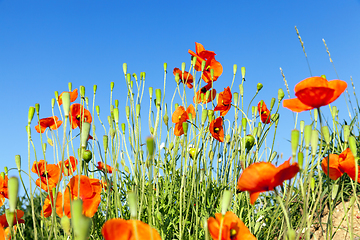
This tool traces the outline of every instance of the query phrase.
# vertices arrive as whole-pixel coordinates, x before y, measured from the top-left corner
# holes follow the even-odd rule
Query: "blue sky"
[[[98,91],[96,103],[106,115],[109,108],[109,90],[110,82],[115,82],[114,99],[119,99],[121,105],[125,100],[125,84],[121,65],[126,62],[130,73],[146,72],[146,88],[144,98],[148,97],[147,87],[162,88],[163,82],[163,63],[168,62],[168,73],[167,96],[172,95],[175,84],[171,70],[185,61],[189,67],[190,56],[187,49],[195,50],[195,42],[201,42],[206,49],[217,52],[216,58],[223,66],[224,72],[216,83],[217,92],[231,84],[233,64],[246,67],[245,93],[247,101],[252,97],[258,82],[263,83],[264,87],[254,103],[263,99],[267,104],[276,95],[279,88],[285,89],[279,67],[283,69],[293,97],[295,83],[311,76],[294,28],[298,27],[307,52],[313,76],[325,74],[329,80],[337,77],[326,52],[322,39],[326,40],[340,79],[347,81],[350,86],[350,75],[357,85],[360,78],[359,58],[360,54],[360,17],[360,1],[262,1],[164,1],[19,1],[1,0],[0,5],[0,88],[2,92],[0,96],[2,115],[0,122],[2,137],[0,141],[1,160],[0,171],[6,166],[15,168],[14,155],[21,154],[23,161],[23,168],[27,170],[27,140],[25,128],[29,106],[40,103],[41,109],[40,118],[51,116],[51,100],[54,96],[54,91],[67,91],[68,82],[72,82],[74,88],[84,84],[90,99],[93,85],[98,84]],[[286,142],[294,125],[292,113],[283,107],[280,111],[281,118],[276,150],[286,155],[290,154],[290,145]],[[348,118],[343,96],[335,102],[344,118]],[[299,119],[305,119],[309,125],[309,114],[305,112],[299,115]],[[32,131],[34,142],[38,136],[34,129],[36,121],[32,122]],[[234,85],[234,91],[238,91],[238,85],[241,79],[239,74]],[[145,104],[143,118],[147,117],[147,104]],[[144,125],[142,135],[149,135]],[[120,106],[121,111],[126,106]]]

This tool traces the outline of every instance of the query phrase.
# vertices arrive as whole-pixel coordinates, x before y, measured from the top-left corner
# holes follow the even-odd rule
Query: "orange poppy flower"
[[[292,178],[299,172],[299,168],[298,163],[294,163],[290,165],[290,158],[278,167],[276,167],[272,164],[268,162],[262,162],[254,163],[245,169],[239,178],[237,185],[237,192],[248,191],[250,194],[250,203],[254,204],[257,198],[261,192],[273,190],[277,186],[282,185],[283,181],[288,180]]]
[[[40,181],[41,183],[41,188],[46,191],[50,190],[51,191],[57,184],[61,179],[60,168],[55,164],[47,164],[47,162],[43,160],[38,161],[40,162],[34,162],[31,171],[37,174],[40,178],[36,180],[36,185],[40,187]]]
[[[106,169],[105,166],[105,164],[103,162],[99,161],[97,166],[96,167],[100,170],[104,171],[105,173],[105,168],[107,171],[107,173],[112,173],[114,169],[114,168],[109,165],[106,164]]]
[[[334,154],[329,154],[330,158],[326,157],[322,160],[321,166],[325,174],[329,176],[332,180],[336,180],[344,174],[342,173],[347,173],[347,175],[355,181],[359,182],[360,184],[360,167],[359,165],[358,170],[359,172],[357,178],[356,175],[356,162],[354,157],[349,147],[347,149],[343,151],[340,155]],[[328,167],[329,166],[329,175],[328,172]],[[328,161],[329,161],[329,165],[328,165]]]
[[[238,239],[245,240],[256,240],[255,235],[251,234],[249,230],[241,220],[232,212],[228,210],[224,216],[220,213],[215,213],[215,218],[211,217],[208,220],[208,228],[211,236],[213,240],[219,240],[217,239],[226,240],[234,240]],[[221,237],[219,237],[220,231],[221,233]]]
[[[196,103],[208,103],[214,100],[216,96],[216,91],[215,89],[211,89],[212,85],[211,81],[210,83],[203,87],[198,91],[196,92],[194,97],[193,98],[193,102]],[[209,90],[210,90],[209,95],[206,99],[206,95]]]
[[[49,127],[50,129],[55,130],[59,128],[62,124],[62,121],[57,119],[59,118],[56,116],[53,117],[43,118],[39,120],[38,125],[34,127],[39,134],[40,132],[40,125],[41,127],[41,133],[44,133],[46,129],[47,128]]]
[[[74,89],[72,92],[68,92],[70,93],[70,102],[73,102],[77,99],[78,95],[78,89]],[[58,99],[59,105],[62,105],[62,96],[64,92],[63,92],[59,95]]]
[[[187,85],[188,88],[191,89],[193,88],[193,76],[189,73],[186,71],[184,71],[184,76],[182,75],[182,71],[178,68],[174,68],[173,73],[176,76],[177,73],[179,73],[179,77],[180,81]]]
[[[267,107],[264,101],[262,99],[258,104],[258,110],[261,120],[264,124],[269,124],[271,122],[270,119],[270,112]]]
[[[135,240],[133,239],[141,240],[145,240],[149,239],[156,240],[161,240],[160,236],[156,229],[141,221],[137,220],[112,219],[111,219],[106,221],[102,228],[102,234],[105,240]]]
[[[92,121],[92,117],[89,111],[82,106],[84,105],[78,104],[72,104],[70,107],[70,119],[72,127],[72,129],[75,129],[77,127],[81,127],[81,122],[86,122],[91,123]]]
[[[61,210],[61,205],[59,205],[61,202],[62,197],[62,193],[60,192],[58,192],[56,200],[54,200],[54,198],[52,192],[50,192],[50,193],[46,198],[44,201],[43,207],[41,215],[42,215],[47,218],[47,217],[51,216],[52,212],[52,208],[56,203],[55,209],[60,208]],[[60,199],[58,202],[57,199],[61,198]],[[51,202],[50,200],[51,198]]]
[[[64,161],[63,170],[63,172],[64,176],[68,176],[73,174],[76,169],[77,165],[78,162],[76,158],[72,156],[70,156],[70,158]],[[60,169],[61,169],[62,162],[60,162],[57,164]]]
[[[6,174],[4,178],[0,175],[0,206],[2,206],[4,204],[5,200],[5,198],[8,198],[8,177]]]
[[[216,81],[223,71],[222,65],[216,60],[215,59],[215,55],[216,55],[213,51],[209,51],[205,50],[202,44],[198,43],[195,42],[196,49],[196,53],[195,53],[191,50],[187,51],[194,57],[197,57],[197,60],[195,64],[195,70],[197,71],[201,71],[201,65],[204,60],[206,62],[202,77],[202,78],[206,83],[210,83],[211,81],[211,76],[210,69],[213,69],[214,71],[213,81]]]
[[[322,77],[310,77],[298,83],[295,87],[295,94],[297,98],[289,99],[283,101],[283,106],[295,112],[300,112],[320,107],[331,103],[337,99],[345,90],[347,87],[347,82],[340,80],[334,80],[328,81]]]
[[[192,104],[191,103],[185,112],[185,110],[183,106],[180,106],[176,109],[172,115],[172,122],[175,123],[174,133],[176,136],[180,136],[184,134],[182,123],[187,121],[189,119],[189,115],[191,112],[192,118],[195,118],[195,110]]]
[[[217,105],[214,110],[215,111],[220,111],[220,114],[221,116],[225,116],[230,109],[231,107],[232,98],[232,94],[230,89],[228,86],[223,92],[219,93],[218,101]]]
[[[209,130],[212,136],[213,137],[217,140],[221,142],[225,141],[224,140],[223,119],[222,118],[222,117],[219,117],[215,119],[210,123]]]
[[[15,225],[20,223],[24,223],[26,222],[22,219],[21,218],[23,217],[24,213],[22,210],[16,210],[16,214],[14,213],[13,212],[14,216],[13,225]],[[9,226],[6,218],[6,214],[4,214],[0,216],[0,225],[4,228],[8,227]]]
[[[82,175],[80,177],[80,193],[78,193],[78,189],[79,177],[77,174],[76,176],[72,177],[66,188],[64,195],[64,209],[62,209],[62,198],[57,197],[56,210],[57,214],[62,218],[64,212],[67,217],[71,219],[70,205],[71,207],[70,199],[73,200],[79,197],[83,202],[83,215],[92,218],[96,212],[100,203],[101,199],[100,195],[101,193],[101,185],[99,179],[92,179],[86,176]]]

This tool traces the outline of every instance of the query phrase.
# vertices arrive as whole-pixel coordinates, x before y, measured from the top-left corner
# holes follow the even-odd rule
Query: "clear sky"
[[[190,60],[188,49],[195,50],[195,42],[202,43],[206,49],[215,51],[217,60],[222,64],[224,71],[215,86],[218,92],[232,83],[233,64],[246,67],[245,93],[247,101],[253,96],[258,82],[263,83],[264,87],[254,103],[263,99],[268,104],[272,96],[276,98],[278,89],[285,88],[279,68],[283,68],[293,98],[295,84],[303,79],[311,76],[294,28],[298,27],[307,53],[313,76],[325,74],[329,80],[337,77],[326,52],[322,39],[326,40],[339,77],[350,85],[350,75],[358,86],[360,75],[360,16],[360,0],[337,1],[333,0],[321,1],[116,1],[57,1],[38,1],[0,0],[0,90],[1,113],[0,124],[1,131],[0,146],[1,155],[0,172],[6,166],[15,167],[14,158],[15,154],[21,154],[23,161],[23,168],[27,170],[27,140],[25,128],[29,106],[40,103],[40,118],[51,116],[51,100],[54,96],[54,91],[67,91],[68,82],[72,82],[74,88],[84,84],[90,99],[93,85],[98,84],[97,103],[106,115],[109,108],[109,90],[110,82],[115,82],[114,99],[120,99],[120,110],[124,109],[126,89],[121,65],[126,62],[130,73],[146,72],[146,88],[144,98],[148,97],[147,87],[162,88],[163,82],[163,63],[168,62],[168,73],[167,96],[172,95],[175,84],[171,69],[181,66],[181,62],[186,62],[188,68]],[[289,156],[291,146],[286,142],[294,125],[293,115],[289,110],[281,108],[280,128],[275,150]],[[348,118],[344,97],[335,102],[344,118]],[[242,76],[238,74],[233,91],[237,91]],[[307,112],[299,114],[299,120],[304,119],[310,124]],[[32,134],[35,142],[38,137],[34,129],[36,121],[32,122]],[[143,118],[147,119],[147,103],[143,108]],[[143,126],[144,135],[148,135],[147,126]],[[95,117],[95,124],[100,124]],[[328,107],[324,111],[328,115]]]

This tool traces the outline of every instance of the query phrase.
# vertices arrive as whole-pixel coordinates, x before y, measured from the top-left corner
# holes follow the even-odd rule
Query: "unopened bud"
[[[151,87],[149,87],[149,96],[151,100],[153,96],[153,88]]]
[[[283,90],[280,88],[278,91],[278,100],[279,102],[283,99],[285,95]]]
[[[263,88],[263,84],[262,83],[258,83],[257,86],[257,91],[259,91]]]
[[[125,76],[127,73],[127,63],[123,63],[123,72]]]
[[[241,67],[241,71],[242,79],[245,80],[246,67],[245,69],[245,67]]]
[[[21,156],[19,155],[15,155],[15,161],[18,171],[22,170],[21,169]]]
[[[236,75],[237,71],[237,65],[235,63],[233,66],[233,74]]]
[[[35,112],[35,108],[31,106],[30,108],[29,106],[28,117],[28,124],[30,125],[33,118]]]

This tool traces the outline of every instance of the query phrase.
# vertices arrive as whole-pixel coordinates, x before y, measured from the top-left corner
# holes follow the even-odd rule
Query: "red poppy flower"
[[[289,99],[283,101],[283,106],[295,112],[300,112],[320,107],[331,103],[337,99],[345,90],[347,87],[347,82],[340,80],[334,80],[328,81],[322,77],[310,77],[298,83],[295,87],[295,94],[297,98]]]
[[[64,161],[63,170],[63,172],[64,176],[68,176],[73,174],[76,169],[77,165],[78,162],[76,158],[72,156],[70,156],[70,158]],[[62,162],[60,162],[57,164],[60,169],[61,169]]]
[[[326,157],[322,160],[321,166],[325,174],[329,176],[332,180],[336,180],[344,174],[342,173],[347,173],[347,175],[355,181],[359,182],[360,184],[360,165],[358,168],[358,176],[356,176],[356,165],[357,163],[349,147],[347,149],[343,151],[340,155],[334,154],[329,154],[330,158]],[[328,172],[328,167],[329,166],[329,175]],[[329,165],[328,165],[328,161],[329,161]]]
[[[14,213],[13,212],[14,216],[13,225],[15,225],[20,223],[24,223],[26,222],[22,219],[21,218],[23,217],[24,213],[22,210],[16,210],[16,214]],[[0,216],[0,225],[4,228],[8,227],[9,226],[6,218],[6,214],[4,214]]]
[[[2,206],[4,204],[5,200],[5,198],[8,198],[8,178],[6,174],[4,178],[0,175],[0,206]]]
[[[266,105],[264,101],[262,99],[258,104],[258,111],[261,118],[261,121],[265,124],[269,124],[271,122],[270,119],[270,111],[268,110]]]
[[[51,117],[40,119],[37,126],[35,126],[36,131],[39,133],[40,133],[40,125],[41,127],[41,133],[44,133],[46,129],[47,128],[49,127],[50,129],[55,130],[59,128],[62,124],[62,121],[57,119],[59,118],[56,116],[52,117]]]
[[[221,142],[225,141],[224,140],[223,119],[222,118],[222,117],[219,117],[215,119],[210,123],[209,130],[212,136],[217,140]]]
[[[273,190],[277,186],[282,185],[283,181],[288,180],[292,178],[299,172],[299,168],[298,163],[294,163],[290,165],[290,158],[278,167],[276,167],[272,164],[268,162],[260,162],[251,164],[248,168],[245,169],[239,178],[237,185],[237,190],[241,192],[242,191],[248,191],[250,194],[250,203],[254,204],[257,198],[261,192]]]
[[[97,166],[96,167],[100,170],[105,171],[103,172],[107,171],[107,173],[112,173],[114,169],[114,168],[109,165],[106,164],[106,168],[105,165],[103,162],[99,161]]]
[[[215,89],[211,89],[212,85],[212,83],[208,83],[207,85],[203,87],[198,91],[196,92],[194,97],[193,98],[193,102],[196,103],[208,103],[214,100],[216,96],[216,91]],[[208,91],[209,93],[208,97],[206,97],[207,93]]]
[[[74,89],[72,92],[68,92],[70,93],[70,102],[73,102],[77,99],[78,95],[78,89]],[[62,96],[64,92],[63,92],[59,95],[58,99],[59,105],[62,105]]]
[[[184,75],[182,75],[182,71],[178,68],[174,68],[173,73],[176,77],[176,74],[179,73],[179,75],[180,81],[187,85],[188,88],[191,89],[193,88],[193,76],[189,73],[186,71],[184,71]]]
[[[72,127],[72,129],[76,129],[74,128],[79,127],[81,128],[81,122],[86,122],[91,123],[92,121],[92,117],[89,111],[82,106],[84,105],[78,104],[72,104],[70,107],[70,119]]]
[[[196,47],[196,53],[195,53],[191,50],[187,51],[194,57],[197,57],[197,60],[195,64],[195,70],[197,71],[201,71],[201,65],[204,60],[206,62],[202,77],[202,78],[206,83],[210,83],[211,81],[211,76],[210,69],[213,69],[214,71],[213,81],[216,81],[223,71],[222,65],[216,60],[215,61],[215,56],[216,54],[212,51],[208,51],[204,49],[203,45],[199,43],[195,43]]]
[[[230,89],[228,86],[223,92],[219,93],[218,101],[217,105],[214,110],[215,111],[220,111],[220,114],[221,116],[225,116],[230,109],[231,107],[232,98],[232,94]]]
[[[36,180],[36,185],[40,187],[40,181],[41,183],[41,188],[46,191],[50,190],[51,191],[57,184],[61,179],[60,168],[55,164],[47,164],[47,162],[43,160],[38,161],[40,162],[34,162],[34,163],[31,170],[39,176],[40,178]]]
[[[138,220],[111,219],[106,221],[102,228],[102,234],[105,240],[136,240],[134,239],[141,240],[146,240],[150,239],[155,240],[161,240],[160,236],[156,229],[149,226],[149,225]]]
[[[56,204],[55,206],[56,210],[58,208],[60,208],[61,211],[61,205],[59,205],[61,202],[62,197],[62,193],[60,192],[58,192],[56,200],[54,199],[52,192],[50,192],[50,193],[46,198],[44,201],[43,207],[41,215],[42,215],[46,218],[50,216],[51,216],[52,212],[52,206],[53,208],[55,203]],[[59,200],[58,202],[57,200],[58,198]],[[50,200],[51,198],[51,202]]]
[[[241,220],[232,212],[228,211],[224,216],[220,213],[215,213],[215,218],[211,217],[208,220],[208,228],[211,236],[213,240],[219,240],[217,239],[226,240],[237,240],[235,239],[242,240],[256,240],[255,235],[251,234],[249,230]],[[221,233],[221,237],[219,237],[220,231]]]
[[[70,199],[73,200],[79,197],[83,202],[83,214],[88,217],[93,217],[97,210],[101,200],[100,193],[101,195],[101,185],[99,179],[91,179],[86,176],[82,175],[80,177],[80,193],[78,192],[79,176],[77,175],[72,177],[66,188],[64,195],[64,209],[62,209],[62,198],[57,198],[56,207],[57,205],[56,211],[59,217],[63,217],[63,211],[67,217],[71,219],[70,205],[71,207]]]
[[[172,115],[172,122],[175,123],[174,133],[176,136],[180,136],[184,134],[182,123],[187,121],[189,118],[189,113],[193,114],[192,115],[192,118],[195,118],[195,110],[192,104],[191,103],[185,112],[185,110],[183,106],[179,106],[174,112]]]

